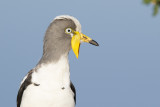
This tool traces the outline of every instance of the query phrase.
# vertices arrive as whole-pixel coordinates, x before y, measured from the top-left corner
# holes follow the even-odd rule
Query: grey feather
[[[66,55],[66,57],[71,49],[71,37],[70,35],[65,33],[65,29],[68,28],[72,28],[74,30],[76,29],[76,25],[75,24],[72,20],[68,19],[57,19],[53,21],[49,26],[46,32],[44,39],[43,51],[43,55],[39,63],[38,64],[51,62],[56,61],[62,56],[60,55]]]

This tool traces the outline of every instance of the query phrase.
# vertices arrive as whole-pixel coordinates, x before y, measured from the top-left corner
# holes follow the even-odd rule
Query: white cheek
[[[72,36],[70,37],[73,37],[73,33],[69,34]]]
[[[80,40],[80,43],[83,43],[85,41]]]

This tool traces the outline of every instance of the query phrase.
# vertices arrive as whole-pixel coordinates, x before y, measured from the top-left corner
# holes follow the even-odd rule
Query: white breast
[[[69,67],[68,58],[64,57],[61,57],[59,61],[55,63],[46,64],[42,64],[38,70],[37,68],[37,71],[32,73],[32,82],[37,84],[41,84],[39,86],[29,85],[25,91],[24,91],[21,104],[21,107],[75,107],[74,98],[74,94],[70,88],[70,76]],[[63,88],[65,89],[62,89]]]

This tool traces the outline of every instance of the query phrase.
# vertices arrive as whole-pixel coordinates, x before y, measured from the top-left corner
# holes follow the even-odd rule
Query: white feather
[[[76,31],[80,32],[81,34],[81,24],[80,23],[75,17],[67,15],[59,15],[61,16],[57,16],[52,22],[56,19],[65,19],[65,18],[73,20],[76,25]]]
[[[70,76],[68,58],[64,56],[62,57],[61,57],[59,61],[55,63],[46,64],[42,64],[40,68],[39,68],[37,72],[33,72],[32,75],[32,82],[37,84],[41,84],[38,86],[34,86],[33,84],[29,85],[25,91],[24,91],[21,104],[21,107],[75,107],[74,98],[74,94],[70,88]],[[66,89],[61,89],[64,87]]]

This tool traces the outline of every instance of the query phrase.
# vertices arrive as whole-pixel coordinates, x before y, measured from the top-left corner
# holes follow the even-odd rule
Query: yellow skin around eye
[[[70,28],[66,28],[65,31],[66,34],[70,34],[74,31]],[[68,32],[68,30],[71,30],[71,32]]]

